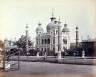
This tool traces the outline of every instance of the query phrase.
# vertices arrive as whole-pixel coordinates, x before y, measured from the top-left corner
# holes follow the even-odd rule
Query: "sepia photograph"
[[[0,0],[0,77],[96,77],[96,25],[96,0]]]

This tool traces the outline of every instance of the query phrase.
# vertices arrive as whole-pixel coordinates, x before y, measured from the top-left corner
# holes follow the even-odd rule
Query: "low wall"
[[[43,56],[38,57],[36,56],[27,56],[29,57],[25,56],[20,56],[20,61],[24,61],[37,62],[44,62],[57,63],[71,64],[78,64],[91,65],[95,65],[96,63],[96,59],[93,59],[89,57],[81,58],[83,57],[66,57],[59,59],[58,58],[53,56],[49,56],[46,58]],[[15,58],[18,56],[13,56],[8,59],[13,60],[14,60],[14,61],[19,59]]]

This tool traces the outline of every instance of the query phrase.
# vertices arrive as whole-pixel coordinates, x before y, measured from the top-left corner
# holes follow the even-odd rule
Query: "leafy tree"
[[[18,48],[22,48],[25,55],[27,53],[26,50],[26,36],[22,35],[20,39],[19,37],[19,39],[16,43],[18,47]],[[29,36],[28,39],[28,45],[30,46],[34,44],[32,42]]]
[[[22,35],[20,39],[19,37],[19,40],[17,42],[17,46],[21,48],[25,48],[26,46],[26,36]],[[34,44],[32,42],[29,36],[28,41],[28,45],[30,46]]]

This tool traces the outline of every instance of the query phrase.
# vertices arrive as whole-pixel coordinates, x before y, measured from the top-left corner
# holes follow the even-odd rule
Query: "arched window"
[[[55,47],[53,47],[53,51],[55,51]]]
[[[67,39],[63,39],[63,43],[66,44],[67,44]]]
[[[47,48],[48,53],[50,50],[50,48]]]
[[[41,51],[43,51],[43,48],[41,48]]]
[[[45,40],[43,38],[43,44],[45,44]]]
[[[43,43],[43,38],[42,40],[42,45]]]
[[[46,52],[46,48],[44,48],[45,53]]]
[[[38,43],[39,45],[40,43],[40,38]]]
[[[38,46],[38,39],[36,39],[37,43]]]
[[[46,45],[47,41],[45,38],[45,43]]]
[[[58,34],[58,30],[56,30],[56,34]]]
[[[55,37],[53,40],[53,44],[55,44]]]
[[[48,37],[48,44],[50,44],[50,39]]]

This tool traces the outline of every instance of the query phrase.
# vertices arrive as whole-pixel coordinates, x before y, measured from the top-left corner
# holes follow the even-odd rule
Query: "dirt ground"
[[[51,63],[37,62],[20,62],[20,70],[9,71],[7,72],[2,72],[0,73],[0,77],[96,77],[96,66],[90,65],[79,65],[65,64],[59,64]]]

